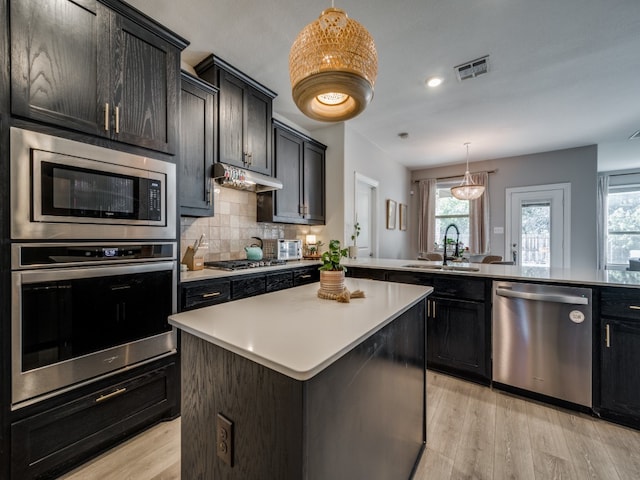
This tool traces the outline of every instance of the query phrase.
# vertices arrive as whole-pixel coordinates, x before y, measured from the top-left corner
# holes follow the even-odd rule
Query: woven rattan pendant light
[[[348,120],[361,113],[372,99],[374,85],[377,74],[377,54],[373,38],[361,24],[347,16],[346,12],[333,6],[332,1],[332,7],[323,11],[318,19],[306,26],[298,35],[291,48],[289,58],[289,68],[293,99],[300,110],[309,117],[317,120],[333,122]]]
[[[472,179],[470,174],[468,165],[469,161],[469,143],[465,143],[466,149],[466,170],[462,181],[460,185],[451,188],[451,194],[456,198],[462,200],[471,200],[479,198],[484,192],[485,188],[483,185],[475,184]]]

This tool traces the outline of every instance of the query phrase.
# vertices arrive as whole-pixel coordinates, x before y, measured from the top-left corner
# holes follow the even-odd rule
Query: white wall
[[[344,166],[345,178],[344,191],[345,239],[350,239],[354,221],[355,207],[354,203],[355,195],[355,176],[356,172],[379,182],[376,225],[378,225],[378,250],[373,254],[380,258],[411,258],[410,240],[411,236],[410,230],[400,231],[397,217],[396,222],[396,228],[392,230],[386,229],[386,200],[390,199],[400,203],[408,204],[411,181],[411,172],[404,166],[391,159],[389,155],[371,143],[347,124],[345,140],[345,161]]]
[[[409,204],[409,190],[411,182],[411,172],[402,165],[390,159],[388,155],[371,143],[345,123],[341,123],[313,131],[312,136],[328,146],[326,156],[326,174],[327,220],[325,231],[329,238],[321,240],[340,239],[343,245],[349,245],[354,221],[355,171],[379,182],[377,211],[378,237],[378,250],[375,255],[380,258],[411,258],[410,230],[386,230],[386,200],[391,199],[399,203]]]
[[[504,234],[493,234],[495,227],[505,227],[505,202],[506,188],[540,185],[566,182],[571,183],[571,268],[596,268],[596,219],[597,149],[596,145],[582,147],[471,163],[469,168],[471,172],[490,170],[497,170],[489,178],[489,190],[491,205],[490,249],[493,254],[505,256]],[[464,165],[451,166],[414,171],[412,175],[412,179],[437,178],[463,174]],[[417,255],[417,218],[418,190],[415,184],[412,204],[414,212],[411,224],[412,250]]]
[[[326,224],[324,230],[323,236],[318,238],[327,246],[330,239],[338,239],[344,242],[344,167],[344,156],[345,130],[344,123],[338,123],[312,132],[311,136],[327,146],[325,157]]]

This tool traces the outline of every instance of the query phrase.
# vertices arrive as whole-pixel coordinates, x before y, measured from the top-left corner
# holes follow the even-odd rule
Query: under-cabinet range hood
[[[213,178],[222,186],[251,191],[259,193],[269,191],[278,190],[283,188],[283,183],[276,178],[261,174],[223,163],[215,163],[213,167]]]

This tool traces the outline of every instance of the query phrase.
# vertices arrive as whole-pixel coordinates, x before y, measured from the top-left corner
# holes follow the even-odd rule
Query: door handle
[[[109,131],[109,103],[105,103],[104,114],[104,127],[105,131]]]
[[[511,288],[499,287],[496,290],[496,294],[503,297],[516,298],[537,301],[556,303],[584,305],[588,305],[588,298],[582,297],[558,294],[547,294],[528,292],[513,291]]]
[[[605,329],[605,343],[607,348],[610,348],[610,325],[608,324],[606,324]]]
[[[119,113],[120,107],[116,106],[115,109],[115,133],[118,134],[119,134],[119,117],[120,119]]]

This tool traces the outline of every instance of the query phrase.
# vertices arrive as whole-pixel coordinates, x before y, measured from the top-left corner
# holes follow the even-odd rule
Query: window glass
[[[437,185],[436,202],[436,223],[435,227],[437,248],[442,250],[446,227],[452,223],[456,225],[460,232],[460,236],[459,240],[466,248],[469,244],[469,201],[457,199],[451,195],[450,188],[460,182],[456,183],[440,183]],[[448,234],[448,238],[456,239],[456,233],[454,228],[450,228]]]
[[[640,185],[628,185],[624,186],[610,186],[607,198],[607,264],[629,265],[629,258],[635,258],[640,257]]]

